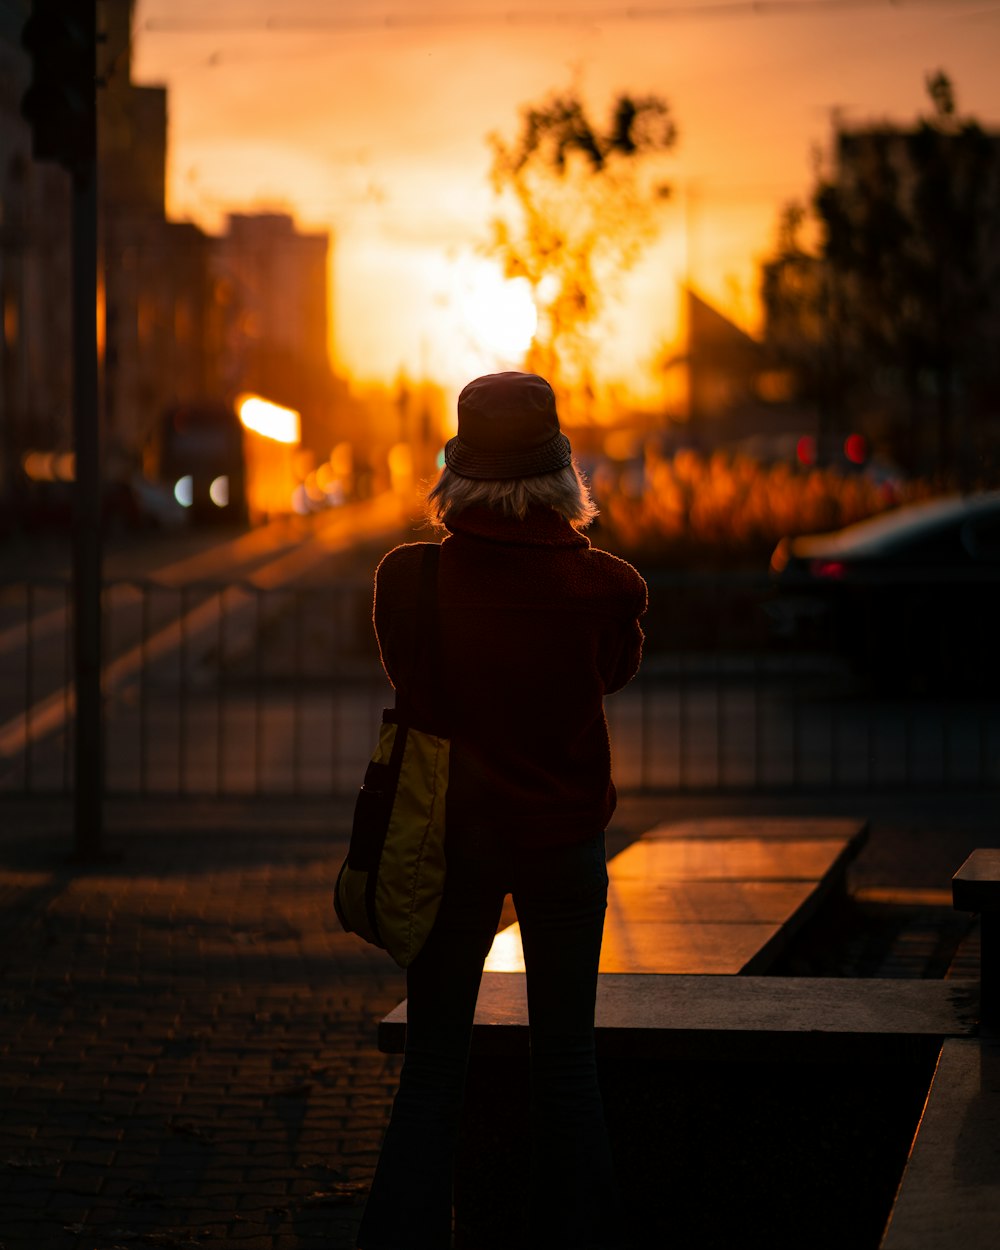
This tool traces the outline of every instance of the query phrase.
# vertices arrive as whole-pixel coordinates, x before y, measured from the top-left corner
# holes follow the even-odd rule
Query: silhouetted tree
[[[803,244],[802,235],[807,222],[807,212],[799,203],[786,205],[779,224],[776,254],[762,266],[762,299],[767,315],[767,345],[780,364],[794,371],[799,397],[816,405],[821,433],[840,430],[846,421],[850,400],[858,380],[854,373],[860,364],[859,353],[849,348],[838,274],[816,251]]]
[[[511,145],[496,135],[489,137],[493,152],[491,180],[502,204],[493,222],[492,251],[498,256],[508,277],[524,277],[530,283],[539,311],[539,330],[526,364],[546,374],[556,385],[592,387],[592,349],[586,335],[616,289],[617,280],[631,267],[660,225],[659,210],[671,191],[661,177],[658,157],[673,148],[678,134],[667,103],[657,96],[617,96],[605,129],[596,127],[576,93],[551,95],[543,104],[523,108],[519,133]]]
[[[774,346],[798,370],[806,391],[821,401],[828,423],[837,427],[849,405],[902,413],[903,448],[930,450],[924,429],[934,429],[933,464],[940,474],[969,472],[961,453],[976,440],[969,426],[998,382],[996,340],[1000,320],[1000,136],[985,133],[976,121],[958,117],[951,81],[940,72],[927,79],[933,112],[910,130],[878,126],[838,132],[835,169],[818,179],[810,204],[818,238],[815,249],[802,246],[795,228],[781,237],[777,256],[764,266],[763,295]]]

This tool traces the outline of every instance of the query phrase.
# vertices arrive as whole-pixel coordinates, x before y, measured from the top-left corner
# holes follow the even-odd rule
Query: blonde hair
[[[570,465],[550,473],[505,480],[482,480],[463,477],[444,466],[436,483],[427,496],[427,510],[430,521],[436,526],[444,528],[448,517],[472,506],[483,506],[512,518],[523,520],[532,506],[552,508],[578,529],[583,529],[597,516],[598,510],[575,460]]]

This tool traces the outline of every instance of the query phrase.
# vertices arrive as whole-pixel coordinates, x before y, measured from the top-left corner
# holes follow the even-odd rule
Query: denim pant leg
[[[407,1027],[405,1051],[399,1086],[358,1237],[361,1250],[448,1250],[451,1236],[453,1165],[475,1008],[484,963],[498,924],[505,892],[495,855],[471,838],[449,838],[447,883],[439,914],[425,946],[407,971]]]
[[[621,1226],[613,1164],[597,1076],[594,1021],[598,968],[609,885],[603,835],[583,844],[549,850],[526,857],[515,878],[514,900],[520,922],[526,968],[531,1050],[531,1192],[529,1202],[530,1245],[547,1250],[603,1250],[621,1243]]]

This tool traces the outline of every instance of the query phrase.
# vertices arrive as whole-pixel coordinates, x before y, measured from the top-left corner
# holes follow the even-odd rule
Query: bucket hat
[[[536,374],[507,371],[478,377],[465,386],[458,398],[458,433],[445,446],[445,464],[455,473],[464,477],[482,480],[501,480],[540,475],[567,467],[572,462],[569,439],[560,431],[554,392],[546,380]]]

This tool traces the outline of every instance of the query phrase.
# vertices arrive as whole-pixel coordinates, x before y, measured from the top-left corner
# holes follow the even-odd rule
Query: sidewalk
[[[0,813],[0,1250],[138,1250],[142,1247],[259,1250],[350,1250],[398,1072],[398,1061],[376,1052],[375,1024],[404,994],[404,976],[386,956],[339,931],[329,902],[334,875],[346,848],[350,804],[111,804],[106,862],[83,871],[65,862],[72,847],[68,809],[52,803],[8,801]],[[837,946],[837,975],[942,975],[941,962],[968,927],[946,906],[949,877],[975,845],[997,845],[992,803],[944,802],[825,803],[820,812],[873,814],[873,837],[853,872],[862,923]],[[816,802],[624,801],[608,838],[611,853],[660,820],[743,812],[817,812]]]
[[[105,1250],[121,1247],[351,1247],[398,1068],[375,1049],[375,1023],[403,994],[403,976],[385,956],[337,930],[329,895],[350,816],[341,806],[309,813],[248,807],[202,808],[185,827],[177,810],[163,824],[144,814],[140,826],[106,837],[122,858],[81,874],[58,862],[70,845],[66,833],[8,829],[2,840],[3,970],[0,985],[3,1111],[0,1121],[0,1246]]]

